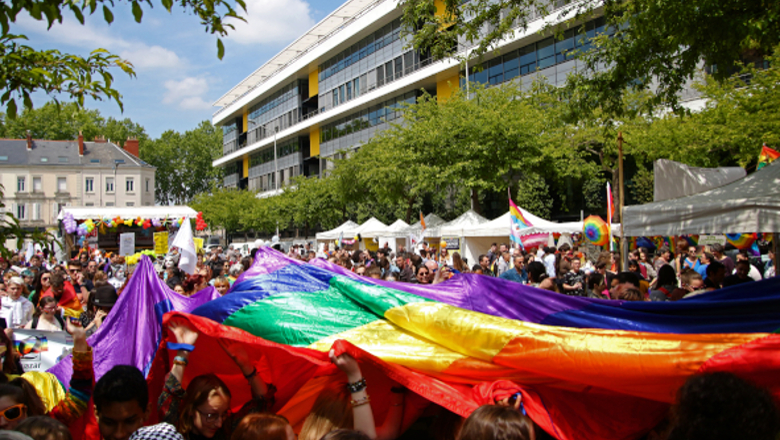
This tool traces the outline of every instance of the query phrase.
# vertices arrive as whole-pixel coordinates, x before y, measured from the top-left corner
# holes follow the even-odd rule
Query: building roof
[[[226,107],[269,79],[306,53],[350,24],[373,6],[386,0],[348,0],[342,5],[260,67],[228,92],[216,101],[213,105],[219,107]]]
[[[0,165],[53,166],[113,167],[117,162],[123,167],[155,168],[131,154],[112,142],[84,142],[84,156],[80,158],[77,140],[67,141],[32,140],[32,149],[27,151],[27,139],[0,139]]]

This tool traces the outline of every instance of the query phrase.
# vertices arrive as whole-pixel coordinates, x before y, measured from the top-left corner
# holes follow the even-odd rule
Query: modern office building
[[[494,85],[509,81],[522,81],[524,86],[530,85],[537,76],[544,76],[551,84],[562,85],[570,71],[582,64],[575,59],[575,49],[586,50],[588,38],[605,31],[604,21],[596,12],[585,25],[586,36],[569,29],[560,40],[538,32],[558,15],[554,9],[548,16],[533,15],[527,30],[502,41],[499,54],[491,53],[485,56],[480,70],[469,66],[470,73],[455,59],[434,62],[424,54],[409,48],[400,36],[402,11],[397,0],[349,0],[340,7],[234,87],[214,104],[220,109],[213,116],[213,123],[224,128],[224,155],[212,164],[225,169],[224,186],[259,190],[262,196],[271,195],[297,175],[315,176],[325,171],[330,159],[340,151],[355,148],[400,116],[399,108],[402,102],[413,102],[423,89],[443,100],[464,84],[467,76],[469,81]],[[569,0],[557,0],[554,5],[562,8]],[[460,50],[464,53],[469,49],[462,44]]]
[[[57,227],[57,215],[64,206],[126,207],[152,206],[155,202],[155,168],[139,159],[139,143],[137,139],[128,139],[123,147],[101,138],[90,142],[79,136],[77,140],[67,141],[38,140],[29,137],[25,139],[0,139],[0,182],[3,187],[4,211],[13,213],[23,228],[44,230]]]

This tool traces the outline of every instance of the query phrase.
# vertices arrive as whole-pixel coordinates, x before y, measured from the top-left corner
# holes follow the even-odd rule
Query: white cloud
[[[172,68],[176,68],[181,67],[183,63],[176,53],[160,46],[155,46],[149,47],[141,43],[138,48],[120,52],[120,56],[130,61],[136,68],[141,69]]]
[[[229,32],[228,38],[241,44],[269,44],[288,43],[304,33],[316,23],[312,17],[310,5],[306,1],[300,0],[246,0],[247,11],[239,12],[247,21],[229,20],[235,26],[235,30]]]
[[[208,81],[202,77],[187,77],[179,81],[169,80],[164,83],[166,91],[163,97],[163,103],[175,105],[181,109],[190,110],[199,110],[211,108],[211,104],[205,101],[203,97],[209,90]]]
[[[61,44],[93,49],[100,47],[115,52],[119,52],[119,56],[130,61],[136,69],[143,70],[165,68],[181,68],[184,63],[173,51],[157,45],[151,46],[139,41],[131,41],[121,38],[114,37],[108,25],[89,22],[83,25],[72,19],[65,19],[62,24],[56,23],[48,31],[45,22],[38,21],[28,16],[21,16],[16,23],[25,31],[43,35]]]

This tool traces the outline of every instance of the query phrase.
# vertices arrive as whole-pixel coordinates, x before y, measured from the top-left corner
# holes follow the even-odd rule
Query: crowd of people
[[[367,384],[356,361],[349,354],[329,355],[341,374],[317,397],[297,436],[286,418],[273,413],[276,387],[262,381],[241,344],[220,342],[220,346],[243,374],[252,397],[237,412],[228,386],[215,373],[193,377],[184,388],[184,375],[199,335],[183,321],[173,321],[168,329],[177,342],[167,344],[175,356],[161,395],[150,396],[144,376],[136,367],[117,365],[95,382],[88,336],[98,330],[113,309],[131,274],[122,256],[86,248],[63,264],[42,253],[25,260],[23,253],[0,262],[2,273],[0,317],[5,319],[7,330],[0,333],[6,348],[0,380],[0,430],[11,431],[27,440],[71,440],[70,424],[83,415],[91,398],[101,437],[108,440],[146,439],[319,440],[390,440],[402,437],[406,388],[394,386],[388,398],[390,409],[381,426],[374,420]],[[472,266],[458,253],[423,245],[413,250],[381,248],[376,251],[321,248],[316,249],[309,243],[289,247],[287,256],[306,261],[321,258],[362,276],[389,281],[423,284],[441,284],[457,273],[472,273],[537,287],[566,295],[631,301],[673,301],[707,291],[775,276],[772,260],[761,268],[744,251],[730,257],[722,245],[680,247],[675,252],[663,247],[653,255],[641,247],[629,253],[627,268],[621,271],[619,254],[605,251],[592,256],[577,246],[546,247],[527,250],[495,244]],[[775,439],[780,431],[780,413],[772,396],[765,390],[726,372],[693,376],[680,390],[675,407],[651,435],[658,439],[727,438]],[[12,339],[14,328],[69,332],[74,340],[74,372],[65,398],[48,411],[31,379],[25,375]],[[438,406],[428,437],[447,440],[529,440],[551,438],[525,414],[520,392],[510,398],[497,399],[463,419]],[[175,251],[154,261],[157,273],[170,289],[187,296],[211,286],[224,296],[242,273],[250,268],[256,249],[246,256],[231,247],[216,247],[208,251],[199,250],[195,274],[185,274],[178,267],[179,254]],[[150,398],[157,399],[159,425],[145,426],[150,416]],[[441,420],[449,425],[442,430]]]

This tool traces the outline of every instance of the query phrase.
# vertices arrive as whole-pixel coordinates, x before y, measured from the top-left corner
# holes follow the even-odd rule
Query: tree
[[[552,2],[548,0],[477,0],[465,4],[460,0],[406,0],[402,2],[404,33],[411,37],[414,47],[430,53],[436,60],[453,55],[461,43],[477,45],[473,53],[480,57],[494,49],[500,40],[528,30],[528,23],[539,15],[551,14],[553,5],[566,5],[556,13],[557,24],[548,25],[543,31],[561,36],[567,26],[585,32],[579,24],[590,17],[597,8],[602,8],[608,33],[591,40],[592,49],[580,55],[588,67],[584,72],[570,77],[569,86],[579,93],[573,94],[582,110],[604,107],[612,115],[625,110],[622,100],[625,92],[655,90],[652,105],[662,104],[677,108],[679,92],[687,81],[692,80],[703,64],[718,67],[712,71],[716,80],[724,81],[746,61],[756,61],[770,53],[780,40],[780,3],[766,0],[740,0],[728,1],[691,0],[682,2],[645,0],[587,0],[579,2]],[[596,66],[611,66],[599,72]],[[437,8],[436,3],[443,4],[443,9]]]
[[[19,100],[27,108],[32,108],[31,93],[41,90],[49,94],[63,94],[76,102],[79,107],[83,107],[85,98],[114,100],[122,109],[121,94],[113,88],[113,77],[111,70],[117,67],[130,76],[135,75],[132,65],[127,61],[102,49],[94,49],[87,58],[52,50],[38,50],[19,43],[27,37],[10,33],[10,27],[16,21],[18,14],[23,12],[40,21],[45,20],[50,27],[56,22],[61,23],[66,14],[71,13],[81,24],[85,24],[85,15],[92,15],[100,8],[104,20],[109,24],[114,21],[113,9],[115,5],[114,1],[92,0],[74,2],[63,0],[45,0],[35,1],[11,0],[6,2],[0,2],[0,57],[3,61],[0,65],[0,105],[6,105],[6,114],[11,118],[16,117]],[[235,9],[246,10],[245,0],[235,0],[236,8],[233,3],[223,0],[181,0],[177,3],[184,11],[198,17],[208,33],[217,35],[217,53],[220,60],[224,54],[224,46],[221,40],[233,26],[223,20],[227,18],[242,19]],[[143,6],[153,7],[155,3],[151,0],[130,0],[134,20],[140,24],[143,14]],[[174,4],[173,0],[161,0],[160,4],[170,13]]]
[[[37,230],[33,231],[29,231],[23,228],[13,213],[9,212],[3,212],[6,205],[3,203],[4,187],[0,184],[0,216],[0,256],[6,259],[10,259],[15,252],[5,246],[11,239],[16,241],[17,251],[21,250],[25,240],[31,240],[35,243],[39,244],[44,248],[51,248],[52,243],[57,242],[44,231]]]
[[[209,193],[204,192],[196,195],[193,199],[191,204],[194,209],[203,213],[203,218],[209,225],[211,229],[223,228],[229,235],[244,230],[241,220],[244,214],[252,209],[257,200],[254,193],[233,188],[228,189],[222,188]]]
[[[188,204],[197,194],[212,192],[222,181],[222,168],[212,166],[212,162],[222,155],[222,130],[214,126],[208,121],[202,121],[198,127],[183,134],[170,130],[163,133],[160,138],[153,141],[140,144],[140,158],[157,168],[155,182],[157,202],[161,204]]]

